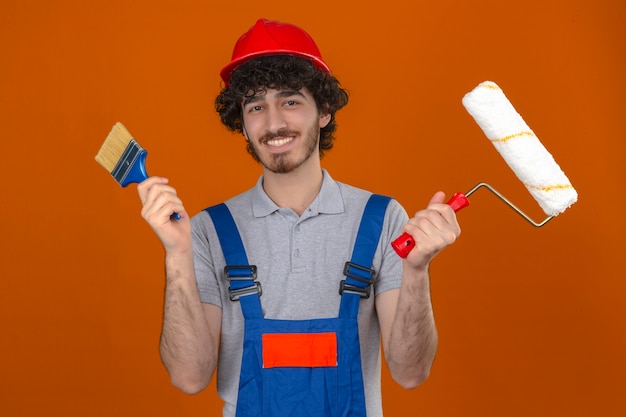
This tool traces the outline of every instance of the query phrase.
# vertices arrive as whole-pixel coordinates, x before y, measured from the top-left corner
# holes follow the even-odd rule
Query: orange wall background
[[[423,207],[435,190],[466,191],[479,181],[489,182],[536,219],[544,218],[541,211],[461,105],[461,97],[484,79],[497,82],[577,188],[581,201],[539,230],[531,226],[489,193],[481,191],[472,196],[472,206],[458,214],[464,232],[456,244],[438,257],[431,268],[433,297],[441,345],[430,380],[414,391],[402,391],[384,373],[385,416],[626,416],[626,313],[624,272],[625,192],[626,3],[622,0],[388,1],[376,6],[341,3],[169,1],[4,0],[0,5],[0,116],[2,139],[0,214],[2,220],[0,312],[0,414],[4,416],[217,416],[221,407],[213,384],[193,398],[173,389],[158,357],[164,279],[160,244],[142,219],[134,185],[123,190],[93,159],[114,122],[121,120],[148,151],[148,172],[170,177],[191,213],[252,187],[261,170],[244,151],[243,141],[222,128],[211,104],[219,89],[218,70],[228,61],[234,41],[261,16],[304,26],[315,38],[331,68],[351,94],[351,104],[338,114],[339,126],[337,145],[322,161],[336,179],[396,197],[411,213]]]

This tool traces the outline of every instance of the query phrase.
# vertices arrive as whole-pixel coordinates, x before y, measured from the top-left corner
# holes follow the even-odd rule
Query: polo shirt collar
[[[318,195],[309,207],[307,211],[309,216],[320,214],[336,214],[344,212],[344,204],[342,195],[339,186],[325,169],[322,169],[323,175],[323,181],[321,189]],[[264,217],[269,215],[280,209],[269,197],[265,192],[263,188],[263,176],[261,176],[252,190],[252,209],[255,217]]]

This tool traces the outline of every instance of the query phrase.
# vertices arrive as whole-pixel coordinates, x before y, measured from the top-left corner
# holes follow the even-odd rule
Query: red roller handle
[[[406,258],[415,245],[415,243],[411,235],[407,233],[403,233],[403,234],[391,243],[392,247],[401,258]],[[447,203],[447,204],[451,206],[455,212],[457,212],[462,209],[466,207],[470,204],[469,200],[463,193],[457,192],[451,198]]]

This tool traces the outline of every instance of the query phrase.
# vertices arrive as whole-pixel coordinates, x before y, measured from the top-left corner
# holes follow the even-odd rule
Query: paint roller
[[[562,170],[510,102],[497,84],[491,81],[484,81],[463,97],[462,102],[466,109],[509,166],[539,204],[547,216],[543,221],[537,222],[517,207],[503,195],[487,183],[481,182],[466,193],[455,193],[448,203],[456,212],[469,205],[468,197],[480,188],[484,188],[490,191],[535,227],[541,227],[554,217],[563,212],[578,200],[577,193]],[[405,233],[392,242],[392,248],[404,259],[416,244],[409,234]]]

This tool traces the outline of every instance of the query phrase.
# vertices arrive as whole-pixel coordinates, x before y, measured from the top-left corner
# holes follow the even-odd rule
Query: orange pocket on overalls
[[[262,334],[262,344],[263,368],[288,367],[322,367],[337,366],[337,337],[335,332],[327,332],[323,333],[296,333]]]

